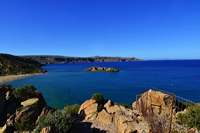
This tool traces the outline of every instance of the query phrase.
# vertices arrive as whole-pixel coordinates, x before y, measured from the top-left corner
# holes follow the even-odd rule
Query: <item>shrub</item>
[[[78,114],[78,113],[80,106],[81,105],[74,104],[76,105],[67,106],[63,109],[66,110],[67,113],[70,114]]]
[[[60,133],[69,133],[69,132],[71,133],[75,124],[74,125],[74,120],[71,116],[71,114],[69,114],[65,111],[67,110],[58,110],[54,112],[49,115],[40,117],[40,120],[39,118],[38,122],[35,132],[38,133],[40,132],[42,128],[49,126],[54,126],[59,132]]]
[[[25,120],[20,123],[15,123],[14,126],[15,124],[15,129],[18,131],[29,131],[33,130],[34,124],[30,124],[30,120]]]
[[[30,86],[23,86],[18,88],[14,90],[13,91],[12,93],[18,101],[19,102],[21,102],[31,98],[35,97],[35,92],[36,88],[32,85],[28,85]]]
[[[187,112],[185,113],[180,113],[177,115],[177,119],[176,123],[186,125],[188,127],[196,127],[199,131],[200,129],[200,105],[196,104],[197,105],[191,105],[185,109],[187,109]]]
[[[100,93],[95,93],[94,95],[93,93],[92,99],[97,101],[99,103],[104,103],[105,101],[105,100],[102,94]]]
[[[125,103],[113,103],[116,105],[120,105],[125,107],[126,108],[132,109],[132,107]]]

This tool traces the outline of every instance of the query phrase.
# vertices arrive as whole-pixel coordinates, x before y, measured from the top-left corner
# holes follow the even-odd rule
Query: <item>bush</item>
[[[197,105],[191,105],[185,109],[187,109],[187,112],[185,113],[180,113],[177,115],[177,119],[176,123],[181,124],[182,126],[182,124],[187,126],[188,127],[196,127],[199,131],[200,129],[200,105],[196,104]]]
[[[19,102],[21,102],[31,98],[34,98],[35,96],[35,92],[36,88],[32,85],[28,85],[30,86],[23,86],[14,90],[13,91],[12,93],[18,101]]]
[[[81,105],[74,104],[76,105],[67,106],[63,109],[66,110],[67,113],[70,114],[78,114],[78,113],[80,106]]]
[[[18,131],[29,131],[33,130],[34,124],[30,124],[30,120],[25,120],[20,123],[15,123],[14,126],[15,124],[15,129]]]
[[[97,101],[99,103],[104,103],[105,101],[105,100],[102,94],[100,93],[95,93],[94,95],[93,93],[92,99]]]
[[[74,120],[71,116],[71,114],[69,114],[65,111],[67,110],[58,110],[49,115],[40,117],[40,120],[39,118],[38,122],[35,132],[38,133],[42,130],[42,128],[49,126],[54,126],[59,132],[60,133],[71,133],[75,124],[74,125]]]

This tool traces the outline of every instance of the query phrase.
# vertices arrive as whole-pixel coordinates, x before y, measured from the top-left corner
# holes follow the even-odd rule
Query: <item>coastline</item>
[[[19,79],[23,78],[28,77],[39,75],[46,74],[44,73],[35,73],[31,74],[25,74],[15,75],[1,76],[0,77],[0,83],[6,82],[7,81]]]

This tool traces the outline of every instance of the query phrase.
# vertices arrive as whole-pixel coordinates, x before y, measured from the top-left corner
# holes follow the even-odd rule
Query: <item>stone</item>
[[[6,100],[9,100],[11,96],[11,94],[14,89],[11,85],[0,85],[0,92],[4,93],[5,95]]]
[[[39,132],[42,133],[57,133],[58,132],[56,128],[51,126],[47,126],[49,127],[41,128],[43,129]]]
[[[15,113],[17,106],[15,103],[10,103],[10,104],[6,106],[4,112],[3,112],[1,116],[0,114],[0,127],[4,125],[5,124],[7,119],[13,114]]]
[[[102,111],[98,113],[97,119],[100,123],[105,124],[111,124],[112,122],[112,118],[111,114],[107,113],[104,109]]]
[[[113,101],[109,100],[104,104],[104,106],[106,109],[109,108],[114,105]]]
[[[26,106],[30,105],[37,104],[39,103],[39,99],[37,98],[32,98],[30,99],[29,99],[25,101],[21,102],[21,105]]]
[[[159,115],[162,115],[169,116],[170,114],[172,103],[172,96],[169,95],[158,91],[154,91],[150,89],[150,90],[141,95],[141,96],[137,101],[132,104],[133,109],[136,109],[142,112],[143,116],[145,114]]]
[[[78,114],[85,115],[85,119],[89,120],[93,120],[96,119],[97,115],[98,111],[97,113],[98,109],[98,102],[97,104],[96,100],[91,99],[86,101],[85,101],[80,107]]]
[[[15,129],[13,125],[14,124],[6,124],[0,129],[0,133],[13,133]]]

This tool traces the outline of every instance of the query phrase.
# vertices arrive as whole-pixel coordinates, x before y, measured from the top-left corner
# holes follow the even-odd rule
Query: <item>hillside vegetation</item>
[[[42,64],[36,61],[32,60],[22,57],[15,56],[7,54],[0,54],[0,76],[9,75],[25,74],[36,73],[43,73],[47,71],[42,69],[41,68]]]

